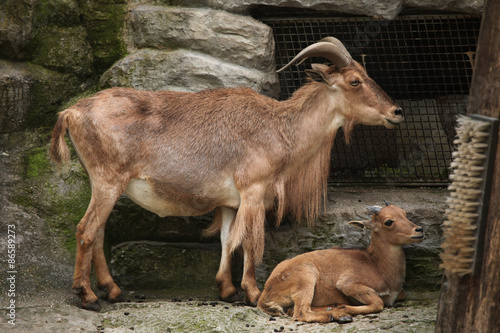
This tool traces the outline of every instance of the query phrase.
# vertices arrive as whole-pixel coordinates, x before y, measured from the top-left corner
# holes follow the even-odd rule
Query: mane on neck
[[[294,219],[300,222],[304,220],[310,225],[314,223],[315,219],[326,210],[327,182],[330,169],[330,161],[331,151],[337,130],[325,137],[318,150],[289,175],[284,179],[277,180],[274,186],[277,199],[277,207],[276,211],[277,223],[278,225],[281,221],[286,211]],[[324,94],[328,88],[326,85],[312,81],[305,85],[294,93],[290,99],[284,102],[285,107],[283,113],[294,117],[296,122],[297,117],[307,117],[309,112],[316,112],[318,100],[321,101],[320,94]],[[346,144],[349,143],[351,133],[356,123],[352,117],[346,117],[343,127]]]

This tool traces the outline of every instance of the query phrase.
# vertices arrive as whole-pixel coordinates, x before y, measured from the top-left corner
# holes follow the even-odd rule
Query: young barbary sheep
[[[371,242],[368,248],[343,249],[337,248],[308,252],[282,262],[276,266],[266,283],[262,294],[258,302],[258,307],[270,315],[282,315],[288,312],[295,320],[307,322],[350,322],[355,315],[381,312],[384,306],[392,306],[395,301],[404,299],[403,285],[405,277],[405,258],[402,245],[421,242],[424,236],[423,229],[409,221],[404,210],[388,203],[386,207],[375,206],[367,207],[373,214],[370,221],[352,221],[348,223],[359,228],[371,228]]]

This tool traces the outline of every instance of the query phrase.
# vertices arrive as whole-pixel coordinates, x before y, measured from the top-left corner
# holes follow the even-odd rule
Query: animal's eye
[[[386,223],[383,223],[387,226],[389,226],[389,227],[393,225],[394,222],[395,221],[390,219],[384,222]]]
[[[350,82],[351,86],[357,86],[361,83],[360,82],[359,80],[355,80]]]

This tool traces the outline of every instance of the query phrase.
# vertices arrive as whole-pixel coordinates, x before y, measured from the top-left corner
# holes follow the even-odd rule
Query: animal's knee
[[[77,242],[77,246],[83,250],[89,249],[90,251],[92,248],[97,235],[89,233],[88,232],[80,233],[79,233],[77,232],[76,236]]]
[[[257,307],[259,308],[268,314],[275,316],[285,315],[285,312],[282,306],[277,303],[274,302],[264,301],[264,295],[261,295],[258,302]]]

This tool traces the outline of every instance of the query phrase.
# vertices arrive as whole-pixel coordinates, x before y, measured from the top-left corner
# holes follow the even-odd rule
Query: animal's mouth
[[[424,234],[420,234],[422,235],[412,236],[410,237],[413,239],[423,239],[424,238]]]
[[[386,123],[385,127],[390,128],[394,128],[403,122],[404,118],[402,117],[396,118],[398,119],[393,119],[386,117],[384,117],[384,120],[388,123]]]

